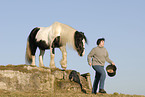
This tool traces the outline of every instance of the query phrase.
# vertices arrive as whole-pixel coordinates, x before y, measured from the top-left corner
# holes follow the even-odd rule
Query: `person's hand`
[[[89,63],[90,66],[92,66],[92,63]]]
[[[115,65],[115,63],[110,63],[113,65]]]

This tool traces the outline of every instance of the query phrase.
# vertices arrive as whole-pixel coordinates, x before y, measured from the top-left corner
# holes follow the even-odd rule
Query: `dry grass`
[[[0,97],[97,97],[95,96],[100,97],[145,97],[145,96],[137,95],[128,95],[115,93],[113,94],[98,94],[94,95],[96,94],[91,94],[77,93],[50,93],[46,92],[42,91],[44,92],[41,91],[37,92],[39,91],[35,92],[16,92],[18,91],[13,92],[2,90],[0,90]]]
[[[29,70],[28,71],[25,67],[24,69],[24,66],[29,66],[27,65],[22,65],[24,64],[20,65],[13,65],[9,64],[6,66],[2,66],[1,64],[0,69],[1,70],[10,70],[23,72],[28,73],[33,72]],[[38,70],[37,69],[37,71],[38,71]]]
[[[8,64],[9,65],[3,66],[3,65],[0,65],[0,70],[13,70],[13,71],[25,72],[25,73],[34,73],[34,72],[40,71],[40,69],[44,68],[43,69],[50,69],[49,67],[41,67],[42,68],[36,67],[36,66],[32,66],[32,65],[21,64],[21,65],[12,65],[12,64]],[[52,73],[57,70],[57,71],[63,71],[61,69],[58,68],[51,69],[51,71]],[[27,66],[30,66],[30,67],[36,67],[36,68],[34,68],[32,70],[27,70],[27,68],[24,68],[25,66],[27,67]],[[71,72],[71,70],[66,70],[65,72],[68,73]],[[42,70],[41,72],[43,72]],[[37,69],[36,69],[37,68]]]

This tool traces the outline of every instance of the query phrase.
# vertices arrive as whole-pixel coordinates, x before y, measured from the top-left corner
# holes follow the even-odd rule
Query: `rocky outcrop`
[[[46,68],[33,67],[29,65],[8,65],[6,66],[0,66],[0,88],[1,90],[16,91],[28,92],[33,91],[39,91],[58,92],[82,92],[86,93],[90,92],[92,87],[91,86],[90,74],[89,73],[80,75],[80,73],[73,70],[61,70],[57,68],[54,69]]]

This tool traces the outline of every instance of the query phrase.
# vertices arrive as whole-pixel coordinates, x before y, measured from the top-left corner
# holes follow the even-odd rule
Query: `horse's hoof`
[[[64,72],[66,69],[66,68],[62,68]]]
[[[36,65],[34,64],[32,64],[29,66],[36,67]]]
[[[41,64],[39,64],[39,67],[44,67],[44,63],[43,65]]]
[[[50,68],[52,68],[52,69],[57,67],[55,66],[51,66],[50,64]]]
[[[44,68],[46,66],[39,66],[40,68]]]

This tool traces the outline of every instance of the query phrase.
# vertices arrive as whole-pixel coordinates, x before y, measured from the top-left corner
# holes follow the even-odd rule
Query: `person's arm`
[[[109,55],[106,49],[106,60],[107,62],[113,64],[111,65],[115,65],[115,64],[109,57]]]
[[[91,66],[92,65],[92,61],[91,60],[94,54],[94,50],[93,48],[89,54],[88,53],[87,60],[89,65]]]

